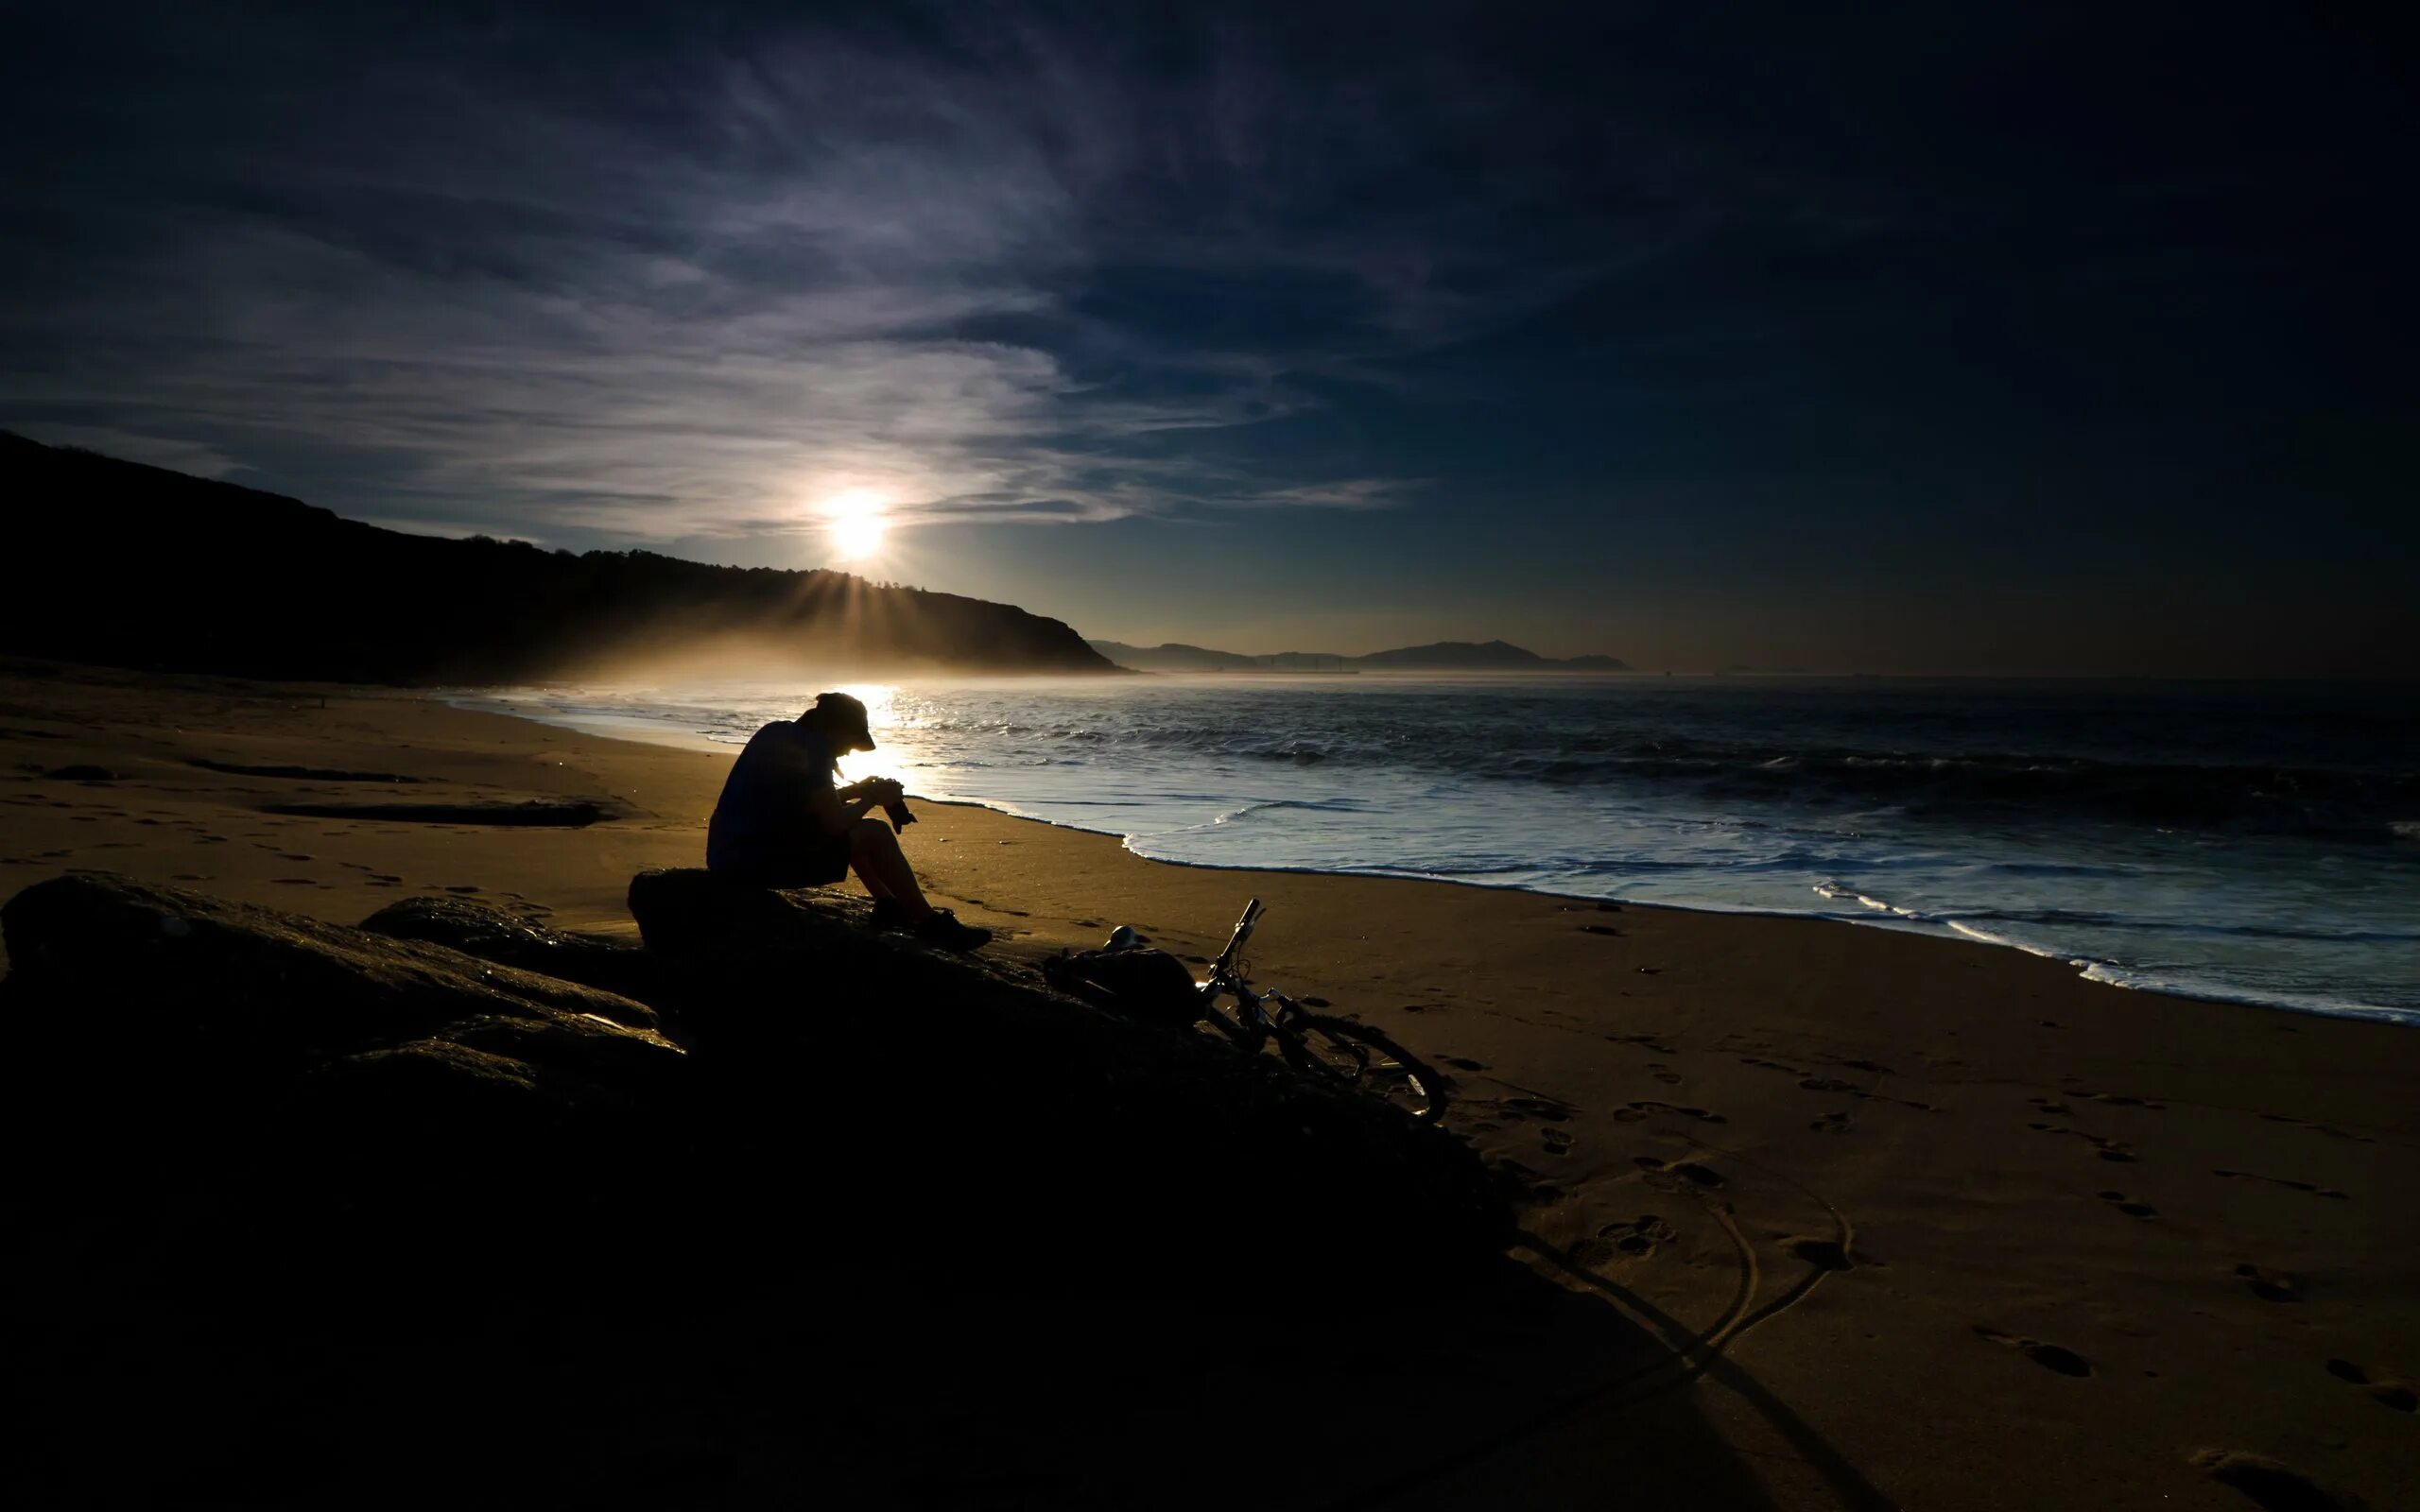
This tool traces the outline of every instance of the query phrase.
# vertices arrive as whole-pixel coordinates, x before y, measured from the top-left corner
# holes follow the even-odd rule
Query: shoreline
[[[2219,985],[2171,983],[2151,978],[2145,970],[1991,935],[1960,920],[1880,916],[1884,909],[1898,910],[1852,894],[1861,912],[1794,909],[1706,902],[1677,902],[1624,897],[1617,891],[1598,894],[1557,891],[1549,887],[1374,867],[1343,868],[1219,862],[1150,854],[1134,848],[1138,835],[1021,810],[1010,800],[972,797],[937,798],[910,793],[919,802],[976,808],[1009,818],[1115,840],[1126,853],[1155,864],[1225,872],[1390,879],[1523,894],[1566,902],[1616,902],[1626,907],[1761,919],[1818,920],[1999,950],[2059,964],[2084,981],[2123,990],[2187,1001],[2246,1006],[2305,1016],[2373,1022],[2420,1030],[2420,1013],[2346,999],[2265,996]],[[476,690],[448,690],[429,694],[455,708],[506,717],[602,739],[707,754],[735,751],[739,744],[638,716],[551,716],[498,705]],[[1538,676],[1585,676],[1594,674],[1534,674]]]
[[[1153,864],[1098,833],[935,800],[904,843],[937,902],[1002,933],[986,955],[1011,972],[1128,921],[1180,956],[1215,954],[1250,891],[1270,907],[1250,954],[1253,979],[1382,1030],[1454,1079],[1445,1125],[1504,1182],[1535,1246],[1513,1257],[1710,1367],[1676,1369],[1651,1398],[1603,1393],[1456,1471],[1432,1505],[1535,1504],[1676,1473],[1656,1458],[1656,1415],[1685,1402],[1753,1472],[1770,1507],[1835,1508],[1844,1465],[1894,1504],[2001,1510],[2167,1504],[2235,1512],[2248,1504],[2194,1457],[2208,1450],[2265,1457],[2315,1486],[2379,1506],[2420,1504],[2406,1384],[2420,1375],[2419,1042],[2405,1025],[2118,988],[2022,952],[1884,927],[1568,898],[1412,879]],[[624,893],[642,868],[697,866],[723,761],[394,692],[0,666],[0,895],[76,868],[100,868],[347,924],[411,895],[473,897],[569,929],[632,933]],[[583,828],[511,828],[367,815],[406,796],[413,805],[601,802],[611,815]],[[873,1122],[830,1133],[878,1162],[887,1132]],[[808,985],[761,1012],[808,1016],[829,1010]],[[1003,1235],[959,1235],[972,1276]],[[946,1204],[952,1170],[911,1172]],[[41,775],[86,765],[108,780]]]

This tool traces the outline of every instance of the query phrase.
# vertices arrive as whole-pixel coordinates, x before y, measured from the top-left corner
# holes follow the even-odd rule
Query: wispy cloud
[[[1305,224],[1299,206],[1387,145],[1380,105],[1317,106],[1246,48],[1159,100],[1144,100],[1115,56],[1084,55],[1031,28],[946,49],[803,32],[639,63],[636,93],[550,90],[492,52],[459,67],[406,61],[346,92],[309,86],[223,120],[190,75],[123,124],[127,155],[162,154],[166,183],[99,182],[105,207],[63,196],[56,213],[110,224],[59,255],[82,259],[71,277],[35,258],[43,298],[7,310],[0,414],[120,441],[110,450],[312,481],[314,497],[396,519],[486,520],[497,530],[656,541],[806,529],[816,501],[843,488],[878,488],[921,520],[1075,522],[1226,507],[1378,508],[1403,487],[1347,448],[1257,457],[1252,433],[1319,413],[1296,374],[1340,375],[1520,316],[1585,273],[1533,266],[1515,288],[1461,226]],[[1100,292],[1132,276],[1195,280],[1129,311]]]

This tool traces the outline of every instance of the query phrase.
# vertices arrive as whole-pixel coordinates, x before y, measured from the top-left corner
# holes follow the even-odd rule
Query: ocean
[[[1449,678],[1261,675],[850,684],[870,707],[880,751],[847,763],[848,776],[898,775],[912,792],[1115,835],[1138,855],[1195,865],[1404,875],[1693,908],[1817,916],[1997,944],[2071,962],[2087,976],[2123,986],[2420,1023],[2420,697],[2410,687],[1660,677]],[[565,685],[458,692],[454,701],[627,738],[736,746],[765,721],[794,716],[817,689],[735,682],[666,687]]]

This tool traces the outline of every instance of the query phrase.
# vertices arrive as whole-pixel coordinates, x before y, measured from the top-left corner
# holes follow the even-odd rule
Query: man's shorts
[[[793,888],[826,885],[845,879],[850,868],[851,842],[848,833],[836,834],[819,833],[784,849],[783,854],[761,863],[716,868],[714,873],[752,885],[773,888]]]

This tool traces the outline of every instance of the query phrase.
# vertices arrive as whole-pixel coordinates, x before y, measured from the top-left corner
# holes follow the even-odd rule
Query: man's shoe
[[[922,941],[956,951],[974,951],[993,938],[991,930],[960,923],[950,910],[935,909],[913,927],[913,936]]]
[[[908,919],[904,906],[895,899],[884,898],[873,901],[868,922],[870,927],[876,932],[902,930],[908,928]]]

